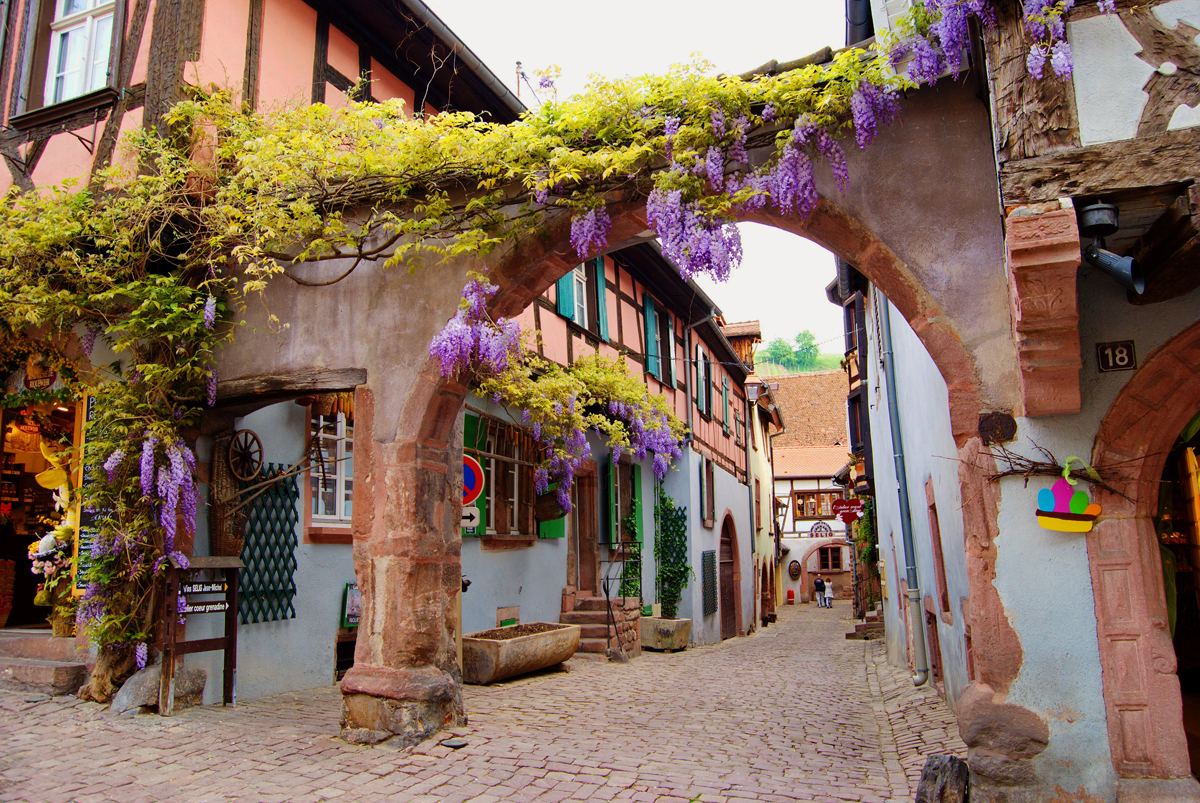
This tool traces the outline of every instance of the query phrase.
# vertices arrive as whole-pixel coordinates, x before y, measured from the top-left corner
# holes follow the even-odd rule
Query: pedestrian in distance
[[[825,583],[819,575],[816,575],[814,582],[814,593],[819,607],[824,607],[825,603],[825,599],[824,595],[825,589]]]
[[[832,579],[825,582],[825,608],[832,608],[834,592],[834,587]]]

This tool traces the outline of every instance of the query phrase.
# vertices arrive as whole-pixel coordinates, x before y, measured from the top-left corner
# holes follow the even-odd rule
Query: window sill
[[[707,518],[702,520],[702,526],[711,529],[715,527],[715,519],[709,519]]]
[[[10,127],[21,130],[63,121],[77,114],[110,106],[118,99],[118,92],[111,87],[105,87],[101,89],[75,98],[21,113],[10,118],[8,122]]]
[[[328,545],[340,544],[349,545],[353,544],[353,535],[351,526],[310,526],[305,528],[304,543]]]
[[[504,550],[528,547],[534,545],[538,539],[536,535],[522,535],[518,534],[500,535],[492,533],[481,536],[481,546],[486,550]]]

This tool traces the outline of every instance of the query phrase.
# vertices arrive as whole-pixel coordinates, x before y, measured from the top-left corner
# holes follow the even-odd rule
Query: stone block
[[[969,799],[970,775],[966,762],[956,756],[939,754],[930,756],[926,759],[916,791],[914,803],[966,803]]]
[[[113,698],[109,709],[116,713],[123,713],[142,706],[157,706],[162,679],[161,664],[155,664],[138,671],[127,680]],[[201,704],[207,677],[206,671],[202,669],[184,669],[176,672],[174,690],[174,711]]]
[[[980,748],[1010,758],[1031,758],[1042,752],[1048,744],[1049,730],[1045,722],[1034,712],[1015,704],[994,702],[994,691],[985,684],[975,682],[967,686],[960,698],[958,712],[960,735],[969,748]]]
[[[986,749],[970,749],[968,761],[972,774],[991,784],[1005,786],[1024,785],[1032,785],[1036,783],[1036,774],[1030,760],[1009,757]]]

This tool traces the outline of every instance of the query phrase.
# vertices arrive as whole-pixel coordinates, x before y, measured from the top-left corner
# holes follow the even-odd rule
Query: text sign
[[[473,529],[479,525],[481,517],[478,507],[472,506],[463,507],[461,521],[461,528],[467,529],[469,528]]]
[[[186,603],[184,608],[183,613],[188,614],[199,614],[225,612],[229,607],[229,601],[224,601],[196,603]]]
[[[207,582],[185,583],[181,585],[181,592],[184,594],[198,594],[223,593],[227,591],[228,587],[224,581],[217,581],[215,582]]]
[[[839,499],[832,502],[832,512],[844,523],[849,524],[857,520],[861,517],[863,510],[863,501],[860,497],[853,499]]]
[[[1100,343],[1096,345],[1099,372],[1108,372],[1130,370],[1135,370],[1137,366],[1135,347],[1134,341],[1117,341]]]

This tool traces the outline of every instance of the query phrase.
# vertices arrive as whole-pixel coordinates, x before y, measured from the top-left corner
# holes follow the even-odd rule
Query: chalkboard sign
[[[74,575],[73,594],[80,597],[87,588],[86,574],[91,564],[91,546],[99,534],[100,527],[110,515],[110,511],[90,509],[82,505],[82,500],[94,483],[92,473],[85,468],[82,473],[77,510],[78,531],[75,541],[73,567]],[[86,454],[88,429],[96,416],[96,397],[90,394],[86,399],[82,441],[83,453]]]

